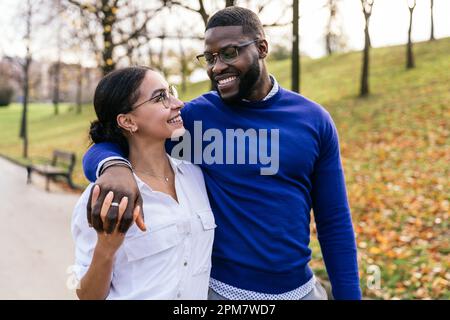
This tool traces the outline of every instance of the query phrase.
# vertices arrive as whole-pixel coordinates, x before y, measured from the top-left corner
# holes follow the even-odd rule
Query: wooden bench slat
[[[59,173],[64,174],[68,171],[61,168],[49,165],[33,165],[32,168],[32,170],[36,171],[42,174],[50,173],[53,174]]]
[[[76,158],[75,153],[68,152],[60,150],[53,150],[53,157],[50,162],[52,164],[41,164],[31,165],[27,166],[28,175],[27,182],[30,183],[31,181],[31,172],[35,171],[47,177],[46,189],[48,192],[49,188],[49,179],[58,176],[62,176],[66,178],[69,184],[72,188],[76,188],[72,181],[71,177],[75,164]]]

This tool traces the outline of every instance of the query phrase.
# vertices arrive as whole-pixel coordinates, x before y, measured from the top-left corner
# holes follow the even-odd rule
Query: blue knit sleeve
[[[320,130],[320,148],[319,157],[314,167],[312,196],[313,208],[321,250],[332,287],[332,292],[335,299],[361,299],[359,280],[356,245],[350,210],[348,203],[344,175],[340,157],[338,133],[330,115],[326,112]]]
[[[111,158],[125,158],[124,154],[121,148],[117,144],[108,142],[104,142],[102,143],[97,143],[90,147],[84,156],[82,161],[84,173],[86,177],[90,182],[94,182],[97,178],[97,172],[98,166],[106,159]]]

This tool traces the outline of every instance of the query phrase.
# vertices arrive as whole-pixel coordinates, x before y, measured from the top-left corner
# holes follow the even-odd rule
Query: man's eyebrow
[[[232,43],[225,45],[219,48],[219,50],[217,52],[221,50],[229,47],[238,46],[239,44],[240,43],[233,42]],[[213,52],[209,51],[205,50],[204,53],[211,53]]]

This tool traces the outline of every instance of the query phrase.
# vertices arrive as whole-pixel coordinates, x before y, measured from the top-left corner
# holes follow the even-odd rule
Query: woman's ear
[[[265,59],[267,57],[268,53],[268,44],[267,40],[263,39],[258,42],[259,59]]]
[[[132,133],[136,131],[137,131],[137,125],[134,120],[130,114],[119,114],[116,119],[119,127],[128,132]]]

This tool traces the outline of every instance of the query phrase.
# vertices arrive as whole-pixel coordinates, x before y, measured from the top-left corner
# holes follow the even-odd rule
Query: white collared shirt
[[[208,288],[211,266],[211,254],[214,235],[215,221],[210,206],[201,170],[191,163],[169,157],[175,176],[175,185],[178,203],[169,195],[153,190],[135,175],[136,180],[143,199],[143,206],[147,231],[142,233],[134,223],[128,231],[123,244],[117,251],[114,264],[110,291],[106,299],[171,299],[198,300],[207,298]],[[86,206],[93,183],[82,194],[75,208],[72,220],[72,232],[76,247],[74,271],[77,279],[81,279],[87,271],[91,262],[97,239],[97,232],[88,226],[86,215]]]

